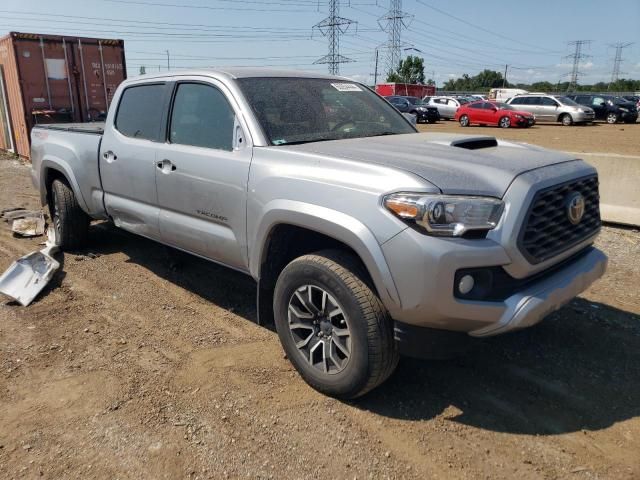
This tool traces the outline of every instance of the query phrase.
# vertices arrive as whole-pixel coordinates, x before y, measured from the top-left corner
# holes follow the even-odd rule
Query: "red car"
[[[528,112],[516,110],[514,107],[504,103],[495,103],[483,101],[479,101],[461,105],[457,110],[454,118],[464,127],[474,124],[483,125],[496,125],[503,128],[516,127],[529,127],[535,124],[535,116]]]

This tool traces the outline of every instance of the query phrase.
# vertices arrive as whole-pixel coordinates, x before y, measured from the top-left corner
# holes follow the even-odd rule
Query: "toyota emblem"
[[[575,225],[579,224],[583,217],[585,209],[585,201],[583,195],[577,192],[574,192],[569,195],[566,202],[567,208],[567,216],[571,224]]]

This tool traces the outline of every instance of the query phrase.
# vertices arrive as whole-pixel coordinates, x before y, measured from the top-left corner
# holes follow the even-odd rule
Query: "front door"
[[[163,114],[165,115],[168,85],[164,83],[148,83],[129,87],[124,90],[119,99],[117,108],[110,112],[101,144],[99,162],[101,179],[104,192],[104,200],[107,212],[118,227],[154,239],[159,239],[158,210],[155,172],[156,160],[156,149],[161,135]]]
[[[233,99],[223,86],[212,80],[203,81],[181,81],[175,85],[166,141],[158,146],[155,173],[160,211],[160,229],[163,242],[196,254],[243,270],[247,268],[246,226],[246,201],[248,174],[253,150],[244,135]]]

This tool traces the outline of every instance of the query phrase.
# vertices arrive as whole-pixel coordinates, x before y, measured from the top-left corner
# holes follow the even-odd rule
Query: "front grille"
[[[598,231],[601,224],[599,208],[598,177],[594,175],[543,189],[536,193],[526,217],[518,239],[519,250],[530,263],[535,264],[542,262],[571,248]],[[583,195],[585,202],[585,210],[581,220],[576,226],[570,222],[567,209],[569,196],[576,192]]]

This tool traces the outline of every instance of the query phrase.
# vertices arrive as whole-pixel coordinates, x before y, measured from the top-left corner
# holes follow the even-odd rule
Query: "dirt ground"
[[[622,123],[611,125],[601,122],[596,122],[592,125],[581,125],[566,127],[559,124],[539,124],[529,128],[514,128],[504,129],[496,127],[486,126],[461,127],[457,122],[444,120],[434,124],[419,124],[419,130],[427,132],[444,132],[474,135],[488,135],[500,138],[539,145],[544,147],[573,152],[600,153],[611,153],[631,155],[640,155],[640,121],[633,124],[626,124]]]
[[[385,385],[356,402],[342,402],[322,396],[306,386],[285,359],[275,333],[255,324],[254,284],[249,278],[194,258],[182,258],[178,265],[162,246],[103,224],[91,227],[91,249],[61,256],[63,267],[43,294],[27,308],[0,298],[0,478],[77,478],[142,479],[180,478],[475,479],[636,479],[640,477],[640,237],[638,230],[606,227],[596,243],[610,255],[609,273],[580,298],[532,329],[487,340],[456,360],[423,362],[403,359],[395,375]],[[0,161],[0,209],[12,206],[39,207],[25,164],[7,159]],[[21,255],[37,249],[42,239],[15,239],[4,222],[0,226],[0,272]]]

